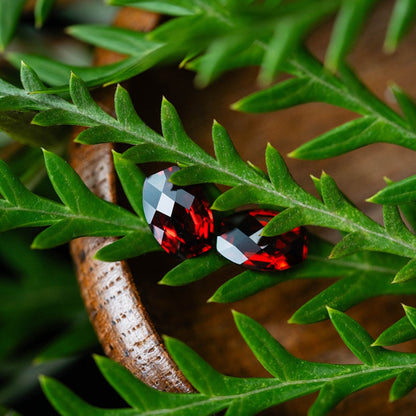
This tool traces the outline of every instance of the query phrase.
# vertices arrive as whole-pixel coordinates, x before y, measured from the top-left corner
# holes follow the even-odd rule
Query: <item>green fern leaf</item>
[[[360,253],[338,260],[331,260],[335,263],[332,267],[338,266],[340,270],[334,269],[334,277],[339,276],[346,276],[336,282],[307,302],[294,313],[290,320],[291,323],[305,324],[327,319],[328,315],[324,305],[327,305],[338,310],[344,311],[357,304],[371,298],[386,295],[413,294],[416,290],[416,282],[411,281],[392,286],[391,282],[397,270],[403,263],[403,259],[396,257],[378,253],[366,253]],[[336,265],[336,261],[341,264]],[[378,344],[381,345],[390,345],[388,344]]]
[[[396,206],[390,205],[383,205],[383,212],[384,224],[387,231],[390,235],[394,237],[398,237],[398,236],[404,240],[412,241],[415,237],[409,230],[404,223],[401,217],[399,210]]]
[[[162,1],[142,0],[107,0],[108,4],[116,6],[129,6],[136,7],[142,9],[169,15],[176,16],[183,16],[193,14],[201,11],[202,2],[189,0],[166,0]]]
[[[73,72],[70,79],[69,90],[72,99],[74,103],[78,110],[88,117],[94,120],[101,120],[104,122],[111,123],[114,119],[102,110],[98,105],[92,98],[84,82],[76,75]]]
[[[364,109],[346,93],[342,94],[344,87],[334,76],[333,78],[326,76],[324,68],[319,68],[320,72],[319,77],[312,77],[304,76],[294,77],[279,83],[271,87],[252,94],[231,105],[234,110],[250,113],[260,113],[280,110],[311,102],[323,102],[360,112]]]
[[[412,369],[402,373],[397,377],[392,386],[390,392],[389,397],[390,401],[394,401],[402,398],[411,392],[416,386],[416,371]]]
[[[303,212],[300,207],[293,207],[286,209],[270,220],[263,230],[262,235],[267,236],[273,236],[282,234],[295,228],[301,225],[310,222],[305,217]]]
[[[50,13],[55,2],[55,0],[37,0],[35,6],[34,10],[36,27],[41,27],[44,23]]]
[[[230,35],[213,42],[209,47],[207,51],[199,60],[197,64],[197,73],[196,82],[198,86],[205,87],[214,81],[224,71],[229,68],[229,56],[238,55],[247,49],[253,41],[253,36],[250,32],[245,35]],[[195,65],[195,58],[194,60],[190,66]]]
[[[372,339],[360,325],[342,313],[334,310],[329,310],[334,325],[349,346],[358,357],[369,364],[360,365],[315,363],[297,359],[289,353],[262,328],[258,323],[243,315],[235,313],[236,323],[242,335],[255,355],[269,372],[278,378],[240,378],[225,376],[214,369],[186,345],[177,340],[170,338],[165,339],[166,346],[181,370],[199,392],[192,394],[179,394],[162,392],[152,389],[133,377],[126,369],[108,359],[96,358],[105,377],[119,393],[133,408],[114,410],[115,415],[131,414],[133,410],[143,415],[158,414],[187,415],[210,415],[227,408],[227,415],[252,415],[280,403],[315,392],[320,391],[317,401],[309,411],[315,415],[323,415],[339,401],[354,392],[392,378],[398,377],[396,392],[396,396],[405,394],[413,383],[413,377],[409,377],[416,367],[416,360],[414,355],[385,350],[379,347],[370,347]],[[70,408],[71,414],[106,415],[108,410],[91,407],[56,381],[42,378],[42,387],[55,408],[65,416]]]
[[[148,130],[140,118],[135,110],[129,94],[122,86],[118,85],[116,91],[114,100],[115,110],[118,122],[123,126],[129,129],[133,129],[137,130],[142,131]]]
[[[218,122],[214,121],[212,128],[212,136],[214,147],[216,157],[219,164],[230,168],[237,171],[242,170],[246,168],[246,164],[241,158],[234,146],[226,130]]]
[[[381,351],[380,347],[372,347],[373,340],[367,332],[356,322],[344,314],[334,309],[328,308],[328,314],[335,328],[344,342],[357,358],[361,360],[364,364],[371,365],[376,365],[380,359]]]
[[[396,322],[384,331],[375,341],[372,345],[381,346],[389,346],[394,345],[411,340],[416,338],[416,331],[413,325],[409,321],[406,316]]]
[[[282,381],[288,381],[296,379],[296,374],[292,374],[294,370],[301,366],[307,366],[307,362],[303,362],[287,352],[280,343],[271,336],[265,329],[250,318],[235,311],[233,313],[235,322],[238,329],[247,344],[257,359],[271,375]]]
[[[0,4],[0,49],[2,52],[10,41],[16,29],[19,17],[23,9],[24,3],[25,5],[25,0],[3,0]]]
[[[390,89],[393,93],[395,98],[401,109],[404,115],[411,126],[416,130],[416,105],[414,101],[400,88],[396,85],[391,85]],[[416,1],[415,4],[416,6]]]
[[[186,285],[201,279],[229,264],[228,261],[214,251],[208,253],[201,256],[185,260],[168,272],[158,283],[171,286],[179,286]]]
[[[382,204],[390,204],[397,205],[411,202],[416,200],[416,193],[415,189],[416,179],[416,175],[415,175],[389,185],[367,200],[371,202]]]
[[[67,28],[67,32],[72,36],[83,41],[95,46],[118,52],[123,54],[135,56],[136,55],[142,55],[144,56],[162,45],[148,40],[144,33],[122,28],[102,25],[74,25]]]
[[[113,151],[114,166],[121,183],[123,189],[128,199],[128,200],[136,214],[143,219],[145,218],[143,207],[142,192],[143,194],[143,184],[146,177],[136,165],[129,161],[123,158],[117,152]]]
[[[406,316],[402,318],[398,321],[385,330],[376,340],[373,345],[388,346],[397,344],[408,341],[412,339],[416,338],[416,309],[409,306],[403,305],[405,312]]]
[[[387,142],[391,140],[391,135],[393,132],[386,124],[371,116],[366,116],[349,122],[322,135],[301,146],[291,153],[290,156],[295,158],[312,160],[333,157],[372,143],[383,141]],[[411,142],[407,141],[408,146],[414,146]]]
[[[388,28],[384,45],[384,49],[389,53],[391,53],[395,51],[400,41],[411,26],[414,20],[416,13],[416,2],[413,0],[396,0],[392,15],[390,20]]]
[[[326,53],[325,63],[326,67],[335,72],[338,69],[340,62],[344,60],[362,27],[367,16],[376,2],[375,0],[344,0],[338,13],[331,38],[331,40]]]
[[[398,271],[393,281],[393,283],[399,283],[403,282],[416,278],[416,259],[412,259],[402,268]]]
[[[247,185],[238,185],[220,195],[214,202],[211,208],[215,210],[222,211],[227,211],[239,207],[253,203],[275,205],[280,206],[285,203],[279,205],[279,201],[276,201],[276,198],[271,197],[269,198],[256,187]],[[283,202],[283,199],[280,201]]]
[[[162,101],[161,113],[162,123],[162,129],[163,135],[167,142],[171,147],[182,148],[186,148],[190,157],[199,158],[206,161],[210,161],[210,158],[207,158],[207,154],[189,138],[184,129],[181,121],[176,111],[176,110],[170,102],[164,98]],[[174,179],[172,176],[172,182]]]

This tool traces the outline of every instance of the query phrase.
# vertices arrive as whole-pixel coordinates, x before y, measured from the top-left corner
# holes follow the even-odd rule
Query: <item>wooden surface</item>
[[[247,314],[261,323],[296,357],[317,361],[337,363],[353,363],[357,361],[341,341],[330,323],[326,322],[305,326],[290,325],[285,322],[301,305],[332,282],[327,280],[290,281],[265,291],[243,301],[228,305],[209,304],[205,302],[219,285],[240,270],[232,266],[201,281],[182,288],[162,287],[156,283],[177,261],[166,254],[158,253],[143,256],[131,262],[135,284],[157,330],[185,341],[218,370],[233,376],[268,376],[250,352],[236,330],[230,312],[232,308]],[[163,69],[140,75],[129,87],[139,113],[150,125],[159,129],[159,111],[162,94],[166,96],[176,107],[190,136],[212,153],[210,130],[214,117],[226,127],[242,157],[264,168],[264,150],[268,140],[284,155],[302,143],[354,117],[351,112],[322,104],[310,104],[274,113],[259,115],[244,115],[229,110],[230,104],[257,88],[255,80],[257,69],[249,69],[230,73],[202,92],[193,88],[192,75],[183,70]],[[381,207],[365,203],[365,199],[384,186],[383,175],[396,180],[415,173],[415,153],[389,144],[376,144],[333,159],[315,162],[287,160],[295,179],[310,191],[314,190],[309,174],[319,176],[322,169],[334,177],[341,188],[353,202],[374,218],[381,219]],[[414,30],[393,57],[382,54],[382,44],[388,18],[393,3],[387,0],[377,10],[368,23],[359,43],[351,55],[351,61],[368,86],[380,96],[392,100],[386,93],[387,82],[393,80],[416,97],[416,85],[413,81],[416,65],[414,46],[416,35]],[[340,404],[330,415],[366,415],[371,412],[378,415],[414,415],[416,406],[415,392],[395,403],[388,403],[388,391],[391,381],[354,394]],[[368,301],[347,312],[359,321],[374,337],[404,314],[399,302],[414,305],[415,298],[403,297],[384,297]],[[280,405],[261,414],[288,416],[305,415],[316,394]],[[328,23],[314,33],[309,42],[314,52],[322,58],[332,24]],[[407,351],[415,351],[415,342],[400,346]],[[334,233],[326,233],[331,238],[337,238]]]

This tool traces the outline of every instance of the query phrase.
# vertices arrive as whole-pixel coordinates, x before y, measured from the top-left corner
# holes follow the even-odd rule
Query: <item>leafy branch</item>
[[[351,232],[336,247],[315,238],[311,242],[308,260],[297,268],[278,274],[268,274],[245,271],[222,285],[210,299],[216,302],[232,302],[289,279],[319,277],[344,277],[299,309],[292,318],[292,322],[304,323],[327,319],[326,305],[344,310],[365,299],[384,294],[415,294],[416,282],[406,282],[395,285],[389,284],[396,273],[405,266],[402,255],[414,256],[414,236],[404,225],[395,208],[389,205],[385,206],[385,229],[357,210],[340,192],[331,178],[325,174],[314,182],[323,198],[323,202],[308,194],[294,182],[277,152],[269,146],[266,154],[270,180],[258,169],[242,161],[223,127],[214,122],[213,131],[214,146],[218,159],[208,155],[187,136],[173,106],[164,99],[162,106],[162,136],[154,132],[141,121],[134,109],[128,94],[121,86],[117,89],[115,99],[116,119],[107,114],[94,102],[80,79],[72,75],[70,88],[73,104],[59,97],[47,94],[27,94],[33,90],[37,91],[45,89],[31,69],[22,64],[22,81],[25,91],[4,82],[0,83],[0,104],[7,101],[16,110],[39,110],[32,122],[43,126],[59,124],[82,124],[90,127],[78,136],[77,141],[93,144],[106,140],[134,144],[122,155],[115,153],[114,163],[122,185],[136,216],[94,196],[66,163],[53,154],[45,153],[46,164],[51,181],[64,205],[37,197],[25,189],[2,164],[3,178],[2,193],[6,200],[0,200],[3,210],[2,227],[53,225],[38,235],[34,242],[34,247],[46,247],[61,243],[81,235],[116,235],[125,237],[103,249],[95,255],[102,260],[117,260],[138,255],[158,248],[145,222],[141,199],[141,191],[144,177],[135,164],[154,160],[178,163],[184,167],[171,178],[178,184],[210,182],[226,184],[233,187],[214,202],[213,209],[226,210],[252,203],[265,204],[278,208],[288,207],[271,222],[266,230],[269,235],[282,233],[298,225],[308,224],[325,225]],[[161,283],[175,286],[191,283],[224,266],[227,262],[215,253],[180,263],[162,279]],[[390,256],[360,250],[364,248],[397,254]]]
[[[264,231],[264,235],[276,235],[301,225],[317,225],[341,230],[348,233],[333,249],[330,256],[336,258],[362,250],[374,250],[414,258],[416,246],[416,238],[403,222],[396,207],[389,205],[384,206],[384,227],[376,223],[353,206],[337,187],[333,179],[324,173],[315,183],[322,197],[322,201],[304,191],[291,177],[282,158],[270,145],[266,150],[266,159],[270,180],[251,165],[247,164],[240,158],[224,128],[217,123],[213,124],[213,141],[217,159],[207,154],[188,137],[173,106],[164,99],[162,106],[162,125],[163,137],[144,125],[133,108],[127,92],[121,86],[117,90],[115,98],[116,119],[105,113],[92,99],[82,81],[76,75],[71,76],[70,89],[73,105],[59,97],[46,94],[32,94],[28,96],[27,92],[38,91],[45,88],[33,72],[26,65],[22,65],[22,82],[27,91],[14,87],[2,81],[0,91],[5,101],[16,110],[35,109],[39,111],[32,122],[38,125],[47,126],[59,124],[76,124],[90,127],[78,136],[77,141],[89,144],[109,141],[133,144],[122,156],[135,163],[155,161],[167,161],[180,164],[185,167],[172,176],[172,181],[180,186],[198,183],[216,183],[232,186],[230,190],[219,196],[212,206],[217,210],[226,210],[252,203],[288,208],[270,222]],[[58,219],[67,220],[54,227],[61,230],[66,223],[81,224],[83,219],[92,218],[94,210],[100,213],[100,232],[92,220],[85,233],[119,235],[135,232],[145,232],[144,221],[122,210],[96,198],[93,204],[77,204],[78,192],[74,192],[63,185],[64,177],[72,173],[58,163],[61,176],[54,185],[58,194],[68,207],[64,209],[54,205]],[[86,199],[89,192],[76,176],[72,177]],[[122,213],[116,222],[105,224],[116,212]],[[80,233],[67,228],[65,240]],[[57,158],[51,155],[49,159],[56,163]],[[49,173],[53,182],[53,169]],[[99,211],[90,206],[100,206]]]
[[[161,26],[148,35],[124,29],[92,25],[73,26],[69,30],[72,35],[84,41],[129,55],[125,60],[106,67],[74,68],[42,57],[24,54],[11,54],[10,59],[18,66],[22,59],[36,70],[41,79],[54,86],[65,84],[69,73],[72,69],[90,86],[121,81],[142,72],[159,63],[186,58],[184,66],[197,72],[197,80],[202,85],[206,85],[226,70],[249,65],[262,65],[261,77],[268,81],[272,80],[277,71],[285,71],[294,77],[245,98],[234,104],[233,108],[241,111],[252,112],[274,111],[310,102],[324,102],[354,111],[362,116],[336,128],[314,139],[292,152],[291,156],[304,159],[315,159],[333,157],[376,142],[388,142],[416,150],[415,120],[416,116],[416,107],[412,100],[397,86],[390,87],[404,114],[404,118],[381,101],[364,86],[343,60],[355,36],[347,31],[349,27],[357,28],[357,15],[364,19],[367,9],[375,3],[371,1],[344,2],[334,32],[328,54],[329,66],[338,69],[339,75],[332,74],[307,52],[299,48],[300,42],[298,29],[305,24],[301,18],[304,13],[316,21],[326,15],[325,2],[320,2],[319,7],[309,2],[293,2],[293,9],[284,2],[273,10],[277,17],[271,19],[270,25],[249,20],[248,16],[255,20],[271,13],[268,9],[255,12],[242,10],[230,16],[221,8],[214,14],[193,2],[186,15],[175,19]],[[276,31],[276,39],[269,41],[267,35],[271,27],[280,27],[284,28]],[[337,58],[331,57],[332,50],[341,51]],[[149,7],[164,2],[151,2],[144,7]],[[257,28],[247,35],[247,26]],[[194,16],[196,6],[203,8]],[[52,91],[68,90],[65,86]],[[316,10],[312,16],[308,7]],[[285,37],[281,32],[290,34]],[[337,2],[330,2],[332,7]]]
[[[45,151],[45,163],[48,174],[54,188],[64,205],[36,196],[26,189],[14,176],[3,161],[0,161],[0,172],[2,179],[0,186],[0,191],[5,199],[0,200],[1,219],[1,231],[21,227],[50,225],[50,227],[40,233],[35,239],[32,245],[35,248],[50,248],[68,241],[74,238],[87,235],[94,236],[114,236],[135,233],[145,234],[149,232],[147,225],[144,221],[118,206],[108,203],[95,196],[84,184],[72,169],[58,156]]]
[[[143,415],[180,415],[207,416],[227,408],[226,416],[249,416],[289,400],[319,391],[319,395],[310,409],[308,415],[315,416],[325,415],[343,399],[354,392],[395,377],[390,393],[390,400],[396,400],[408,394],[416,385],[416,355],[391,351],[371,346],[373,341],[369,334],[355,321],[346,315],[333,309],[329,309],[330,318],[335,328],[346,345],[363,364],[347,365],[315,363],[299,359],[293,356],[260,325],[247,316],[234,312],[234,318],[239,331],[257,359],[273,377],[269,378],[238,378],[223,375],[215,370],[192,350],[179,341],[171,338],[165,338],[167,348],[181,369],[199,393],[193,394],[177,394],[156,391],[139,381],[121,366],[106,358],[96,356],[96,362],[106,379],[131,407],[131,409],[112,409],[111,414],[115,416],[131,414],[136,411]],[[98,415],[107,415],[110,410],[97,408],[86,403],[57,381],[44,377],[41,381],[44,391],[55,408],[64,416],[85,414]]]
[[[260,4],[252,1],[238,2],[232,0],[184,1],[178,2],[153,0],[149,1],[111,0],[109,4],[120,6],[132,6],[173,16],[171,20],[163,24],[146,36],[132,31],[104,26],[82,25],[72,27],[68,30],[73,36],[97,46],[127,54],[128,58],[118,63],[97,68],[79,67],[75,68],[46,58],[28,54],[9,54],[7,58],[17,66],[23,60],[33,67],[44,81],[66,91],[66,81],[70,71],[74,70],[90,87],[122,81],[138,74],[161,62],[184,62],[189,69],[197,68],[197,82],[201,85],[209,84],[222,73],[237,66],[260,65],[261,69],[259,77],[262,83],[268,84],[280,70],[284,70],[286,61],[301,44],[306,36],[317,24],[328,16],[338,11],[337,17],[327,54],[326,66],[333,71],[338,69],[351,48],[366,18],[377,2],[376,0],[344,1],[321,1],[317,4],[302,0],[264,2]],[[386,38],[386,49],[393,51],[410,27],[416,14],[416,8],[413,0],[397,0],[390,22]]]
[[[362,116],[333,129],[326,133],[311,140],[292,152],[289,156],[302,159],[319,159],[337,156],[367,145],[378,142],[390,143],[416,150],[416,136],[414,120],[416,112],[416,105],[401,89],[396,86],[391,87],[393,93],[404,114],[402,117],[371,93],[346,64],[340,65],[338,76],[331,74],[315,59],[305,51],[300,51],[294,59],[289,60],[289,64],[285,70],[294,77],[279,83],[274,86],[248,96],[233,105],[234,109],[246,112],[255,113],[279,110],[310,102],[323,102],[348,109]]]

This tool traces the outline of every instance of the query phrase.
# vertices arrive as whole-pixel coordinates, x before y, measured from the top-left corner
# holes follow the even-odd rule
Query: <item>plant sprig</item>
[[[380,226],[360,212],[342,195],[331,178],[324,174],[321,179],[315,179],[315,184],[323,197],[323,201],[309,195],[294,182],[278,152],[269,146],[267,152],[267,163],[271,180],[261,172],[240,158],[224,128],[216,122],[213,127],[214,148],[218,158],[214,159],[200,148],[187,136],[173,106],[164,99],[162,106],[162,137],[145,125],[134,110],[128,93],[121,86],[117,89],[115,97],[116,118],[109,116],[94,102],[80,79],[74,75],[71,79],[72,104],[59,97],[47,94],[26,94],[44,88],[34,72],[26,65],[22,65],[22,81],[26,92],[3,82],[0,86],[1,99],[14,103],[16,110],[39,110],[33,122],[43,126],[59,124],[82,124],[90,127],[78,136],[77,141],[91,144],[106,141],[134,144],[122,155],[114,153],[115,167],[125,192],[137,216],[99,199],[90,192],[68,165],[59,158],[49,153],[45,155],[49,176],[64,205],[37,197],[20,185],[3,164],[3,212],[3,229],[18,226],[53,225],[35,239],[34,246],[40,248],[62,243],[80,235],[115,235],[124,237],[99,251],[95,256],[102,260],[115,261],[159,249],[144,219],[141,197],[141,192],[144,176],[134,163],[161,160],[182,164],[183,168],[171,178],[181,184],[208,182],[222,183],[233,187],[214,201],[213,209],[227,210],[247,204],[255,203],[278,207],[288,207],[271,222],[266,230],[270,235],[281,233],[301,224],[317,224],[338,227],[361,227],[361,231],[349,234],[335,247],[313,237],[308,260],[297,268],[276,274],[267,274],[247,270],[226,282],[209,299],[216,302],[230,302],[241,299],[284,281],[295,278],[344,277],[299,309],[291,319],[298,323],[315,322],[327,318],[326,305],[343,310],[371,297],[386,294],[415,294],[416,283],[412,282],[391,286],[390,282],[395,274],[405,266],[403,246],[407,245],[409,256],[415,255],[408,245],[414,242],[413,234],[406,229],[394,206],[385,206],[386,229]],[[227,262],[214,252],[209,255],[185,261],[172,270],[160,282],[171,285],[189,284],[224,266]],[[355,254],[363,248],[391,252],[397,256],[382,255],[365,251]],[[20,222],[10,221],[11,212],[18,217]],[[326,213],[332,213],[328,221]],[[375,243],[368,247],[369,240]]]
[[[326,66],[334,72],[342,65],[371,9],[377,4],[377,0],[353,1],[322,1],[317,4],[303,0],[256,3],[250,1],[243,3],[233,1],[183,1],[179,2],[152,0],[148,1],[112,0],[107,3],[118,6],[132,6],[174,16],[172,20],[159,26],[147,36],[141,36],[134,32],[105,26],[86,25],[76,26],[68,29],[72,35],[92,44],[127,54],[128,58],[119,63],[96,68],[82,67],[74,68],[89,86],[120,82],[142,72],[159,63],[168,61],[185,62],[187,67],[198,69],[197,82],[201,85],[209,84],[222,73],[237,66],[257,65],[261,67],[259,78],[262,83],[268,83],[284,68],[286,61],[301,44],[308,33],[321,21],[329,15],[339,11],[327,53]],[[67,65],[45,58],[28,54],[9,54],[9,60],[18,66],[23,59],[35,69],[43,80],[56,87],[63,86],[60,90],[66,90],[66,81],[71,68]],[[386,38],[386,49],[393,51],[410,27],[416,13],[413,0],[397,0],[390,22]]]
[[[319,395],[307,413],[311,416],[323,416],[336,406],[339,402],[352,393],[389,379],[396,378],[390,391],[390,400],[396,400],[405,396],[416,386],[416,355],[391,351],[372,346],[373,341],[369,334],[355,321],[341,312],[332,309],[328,310],[332,323],[346,345],[363,364],[328,364],[305,361],[293,356],[260,325],[245,315],[235,312],[234,319],[239,331],[257,359],[272,376],[271,378],[239,378],[222,375],[213,368],[186,345],[172,338],[165,338],[165,342],[170,353],[185,375],[199,392],[194,394],[180,394],[160,392],[145,385],[120,365],[104,357],[96,357],[96,362],[106,379],[132,408],[126,409],[112,409],[111,414],[115,416],[130,415],[134,411],[144,415],[178,415],[207,416],[227,408],[226,416],[249,416],[289,400],[319,391]],[[55,408],[64,416],[87,414],[96,415],[107,415],[109,411],[89,405],[57,381],[44,377],[41,381],[43,390]]]
[[[314,180],[322,197],[322,201],[304,191],[291,177],[283,160],[276,150],[269,145],[266,152],[266,162],[270,180],[240,158],[224,128],[217,123],[213,124],[213,141],[217,159],[207,154],[188,137],[173,106],[164,99],[162,106],[162,137],[142,122],[133,108],[127,92],[119,86],[115,97],[116,119],[105,113],[92,99],[82,81],[76,75],[71,76],[70,89],[73,105],[59,97],[46,94],[30,94],[26,93],[45,89],[33,71],[22,64],[22,81],[26,92],[3,82],[0,86],[0,94],[4,94],[3,99],[18,103],[13,105],[16,110],[29,108],[39,110],[32,123],[46,127],[58,124],[77,124],[90,127],[78,136],[77,141],[89,144],[104,142],[120,142],[134,145],[123,154],[123,158],[136,163],[155,161],[167,161],[185,166],[171,178],[176,185],[186,185],[198,183],[216,183],[232,186],[230,190],[219,196],[212,206],[218,210],[229,210],[246,204],[255,203],[287,208],[270,222],[264,230],[264,235],[276,235],[301,225],[317,225],[341,230],[349,233],[332,249],[331,258],[337,258],[362,250],[374,250],[413,258],[416,250],[416,237],[404,224],[396,207],[389,205],[384,206],[384,228],[355,208],[340,191],[331,177],[324,173],[320,180]],[[144,230],[144,224],[140,225],[138,218],[124,212],[117,222],[108,227],[112,235]],[[413,276],[407,272],[412,263],[404,269],[406,279]],[[56,186],[57,193],[64,192]],[[79,215],[79,207],[74,207]],[[122,224],[122,217],[127,222]]]

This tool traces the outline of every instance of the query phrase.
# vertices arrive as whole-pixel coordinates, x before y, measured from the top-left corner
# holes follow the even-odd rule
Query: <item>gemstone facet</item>
[[[145,181],[143,188],[143,206],[146,219],[156,239],[165,251],[177,255],[183,259],[190,258],[201,254],[211,249],[214,226],[213,214],[209,207],[210,205],[201,186],[195,185],[183,187],[177,187],[169,181],[170,176],[180,168],[173,166],[148,177]]]
[[[307,251],[307,242],[305,229],[302,227],[297,227],[292,230],[280,235],[273,237],[265,237],[260,235],[266,224],[278,213],[273,211],[263,210],[251,210],[237,213],[226,218],[222,221],[217,238],[217,251],[230,261],[250,269],[262,271],[280,271],[288,269],[306,259]]]

